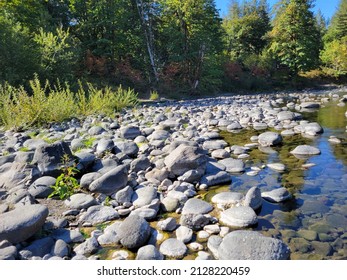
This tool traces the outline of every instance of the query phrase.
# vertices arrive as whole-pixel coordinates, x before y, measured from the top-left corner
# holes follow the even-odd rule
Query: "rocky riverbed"
[[[1,131],[0,184],[0,259],[233,259],[347,258],[346,176],[338,177],[342,190],[338,202],[341,207],[331,215],[330,211],[334,207],[321,196],[314,203],[310,200],[302,206],[310,216],[306,220],[294,215],[290,206],[299,202],[303,195],[314,196],[315,192],[301,192],[297,185],[302,185],[300,171],[315,169],[310,159],[325,152],[320,146],[304,139],[318,139],[327,132],[319,122],[309,120],[308,114],[333,101],[335,108],[346,109],[347,96],[337,91],[314,93],[284,93],[264,95],[245,95],[175,102],[164,102],[149,104],[122,112],[115,120],[100,115],[53,125],[49,128],[21,132]],[[68,158],[68,165],[75,165],[79,171],[76,177],[80,186],[77,192],[67,199],[49,198],[57,177],[62,173],[62,157]],[[329,135],[329,142],[346,154],[346,127],[341,135]],[[308,229],[299,229],[294,223],[306,224]],[[244,187],[237,187],[241,179]]]

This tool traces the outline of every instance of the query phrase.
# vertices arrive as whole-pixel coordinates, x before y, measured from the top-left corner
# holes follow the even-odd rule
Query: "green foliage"
[[[77,179],[73,177],[79,172],[75,165],[71,166],[70,163],[70,159],[68,155],[64,155],[62,158],[62,173],[58,178],[57,176],[56,182],[54,186],[52,186],[53,192],[48,196],[49,198],[53,197],[58,196],[61,200],[69,198],[72,195],[79,189],[79,185]]]
[[[159,99],[159,93],[156,91],[151,91],[150,94],[150,100],[155,101]]]
[[[318,65],[318,61],[320,48],[320,34],[313,14],[310,10],[311,6],[311,1],[307,0],[292,0],[284,6],[283,12],[278,14],[274,22],[274,26],[271,33],[272,41],[270,48],[270,52],[277,58],[281,65],[288,67],[292,75],[297,75],[299,71],[306,71],[312,69]]]
[[[336,39],[330,42],[326,43],[320,57],[324,65],[323,69],[325,73],[331,76],[338,77],[347,74],[347,36],[340,39]]]
[[[38,46],[39,50],[41,54],[40,58],[40,62],[41,76],[47,79],[52,81],[57,79],[66,80],[72,80],[74,67],[73,64],[77,59],[76,44],[73,40],[70,34],[69,30],[64,31],[62,27],[58,27],[54,32],[45,32],[43,28],[40,28],[37,34],[34,35],[34,40]]]
[[[77,94],[71,91],[67,82],[63,87],[58,81],[57,85],[51,87],[50,83],[46,80],[45,84],[42,84],[37,75],[34,79],[29,81],[30,87],[30,94],[22,87],[17,88],[10,85],[8,83],[0,84],[0,123],[6,127],[18,130],[53,122],[60,122],[75,117],[83,117],[92,114],[104,114],[110,116],[128,106],[136,106],[138,103],[137,95],[133,90],[129,89],[125,90],[120,85],[116,90],[112,90],[109,86],[103,89],[98,89],[91,84],[89,84],[86,92],[80,82],[80,89]]]

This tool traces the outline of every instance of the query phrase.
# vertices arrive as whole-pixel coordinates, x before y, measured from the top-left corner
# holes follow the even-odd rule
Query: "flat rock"
[[[223,149],[228,145],[226,141],[222,140],[208,140],[210,141],[205,141],[203,144],[203,148],[207,150],[216,150]]]
[[[251,231],[247,231],[240,230],[229,233],[225,236],[218,249],[218,255],[219,259],[224,260],[285,260],[289,258],[290,251],[288,247],[280,240],[274,238],[266,237],[257,232]]]
[[[175,238],[170,238],[166,240],[160,245],[159,251],[164,255],[167,257],[172,258],[181,258],[186,254],[187,250],[187,248],[185,244],[181,241]]]
[[[41,177],[36,180],[29,186],[28,191],[34,198],[47,198],[53,191],[52,186],[54,186],[56,181],[56,178],[49,176],[44,176],[42,177]]]
[[[213,186],[222,185],[230,183],[232,180],[231,176],[229,173],[224,171],[221,171],[215,174],[207,174],[202,177],[200,181],[200,184],[204,184],[208,186],[208,187]]]
[[[213,206],[210,204],[209,203],[197,198],[190,198],[185,204],[182,210],[182,214],[206,214],[213,210]]]
[[[108,195],[115,193],[125,187],[128,181],[128,171],[126,166],[125,165],[121,165],[114,168],[109,171],[94,181],[89,185],[89,190],[92,192],[102,193]]]
[[[227,158],[227,159],[220,160],[219,163],[225,166],[226,167],[226,171],[232,173],[240,173],[245,171],[245,166],[244,162],[240,159]]]
[[[296,155],[301,156],[299,155],[305,156],[318,155],[322,152],[317,148],[309,145],[299,145],[293,150],[289,153]]]
[[[236,206],[236,205],[241,203],[241,202],[244,197],[241,193],[233,192],[222,192],[213,196],[211,200],[213,204],[214,203],[218,205],[216,206],[221,209],[225,209]]]
[[[275,189],[271,191],[261,193],[262,198],[263,198],[271,202],[274,202],[279,203],[288,200],[292,198],[292,196],[288,191],[287,189],[282,187],[282,188]]]
[[[66,206],[72,209],[85,209],[93,205],[97,204],[97,202],[92,195],[81,193],[76,193],[78,194],[74,194],[64,201],[64,202]]]
[[[120,239],[120,243],[125,247],[129,249],[133,249],[141,247],[146,244],[146,243],[149,238],[151,233],[151,229],[147,221],[143,218],[137,215],[131,215],[124,220],[117,231]]]
[[[79,219],[79,223],[89,223],[93,225],[95,225],[108,221],[114,220],[119,218],[119,215],[115,209],[109,206],[96,205],[88,208],[87,211],[82,214]]]
[[[12,243],[16,243],[21,242],[26,240],[37,232],[41,229],[48,215],[48,209],[46,206],[38,205],[30,205],[26,206],[19,207],[11,211],[0,214],[0,240],[7,240]]]
[[[229,209],[222,212],[221,211],[220,221],[226,225],[228,226],[235,227],[248,227],[253,225],[257,223],[258,221],[257,216],[253,209],[251,207],[245,206],[240,206],[238,207],[229,208]]]
[[[281,172],[285,171],[286,168],[284,164],[280,163],[270,163],[266,165],[268,166],[267,167],[273,170]]]

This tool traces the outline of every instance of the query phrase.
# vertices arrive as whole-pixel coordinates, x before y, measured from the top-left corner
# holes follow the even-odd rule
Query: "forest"
[[[346,80],[347,70],[347,0],[341,0],[334,16],[328,20],[323,17],[321,12],[312,12],[315,0],[280,0],[271,8],[266,0],[231,0],[229,11],[222,19],[214,0],[12,0],[1,0],[0,5],[0,84],[29,88],[29,84],[34,78],[53,83],[67,83],[73,88],[85,83],[103,87],[119,87],[130,88],[147,98],[152,91],[162,96],[174,96],[197,95],[239,91],[261,91],[314,86],[321,83],[340,83]]]

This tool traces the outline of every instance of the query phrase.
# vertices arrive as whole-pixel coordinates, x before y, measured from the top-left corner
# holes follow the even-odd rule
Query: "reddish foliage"
[[[85,58],[85,66],[88,72],[100,76],[105,76],[108,72],[107,62],[108,62],[106,57],[98,57],[92,54],[93,53],[89,50],[87,50]]]
[[[243,73],[243,71],[242,67],[239,63],[235,62],[226,62],[224,66],[224,73],[226,78],[234,80],[239,80]]]

